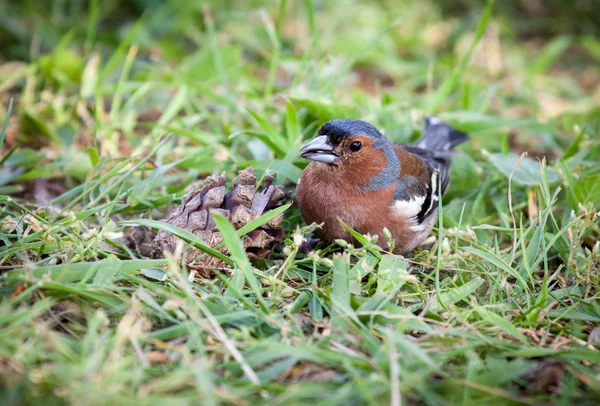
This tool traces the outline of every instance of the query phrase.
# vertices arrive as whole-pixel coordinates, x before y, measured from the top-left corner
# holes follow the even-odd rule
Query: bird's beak
[[[336,160],[337,156],[334,151],[334,148],[327,142],[328,140],[327,136],[319,136],[304,146],[300,151],[303,158],[326,163],[332,163]]]

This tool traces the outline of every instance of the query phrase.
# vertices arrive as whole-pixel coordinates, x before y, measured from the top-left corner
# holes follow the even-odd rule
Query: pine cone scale
[[[266,174],[263,180],[263,190],[256,194],[257,178],[252,168],[248,167],[240,172],[232,183],[233,189],[227,193],[225,173],[219,174],[215,172],[204,180],[200,188],[185,195],[182,199],[182,204],[171,212],[166,222],[190,232],[211,247],[215,247],[224,240],[216,227],[212,213],[217,212],[228,219],[237,230],[255,220],[267,211],[280,206],[285,198],[289,197],[281,186],[272,185],[274,178],[271,174]],[[282,230],[283,212],[244,237],[242,242],[250,258],[263,258],[271,253],[274,247],[284,239],[286,230]],[[186,263],[196,269],[223,268],[226,264],[217,258],[205,254],[196,248],[187,246],[184,253]],[[168,232],[160,230],[152,242],[156,255],[165,251],[174,252],[179,238]],[[221,247],[219,251],[228,255],[227,247]]]

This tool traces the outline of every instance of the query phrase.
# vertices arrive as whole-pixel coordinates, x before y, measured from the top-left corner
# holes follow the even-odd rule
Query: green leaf
[[[61,141],[59,136],[56,133],[52,125],[49,124],[45,119],[41,117],[38,113],[31,110],[27,110],[22,113],[21,120],[21,125],[26,135],[29,132],[38,133],[42,136],[50,139],[58,145],[61,145]]]
[[[115,256],[111,255],[104,261],[101,266],[96,273],[93,281],[93,285],[107,285],[111,284],[114,280],[120,269],[121,265],[121,261]]]
[[[381,254],[376,248],[372,246],[367,238],[361,234],[357,232],[344,223],[341,219],[337,219],[341,224],[358,242],[364,246],[368,246],[369,248],[368,247],[369,252],[379,259],[381,258]]]
[[[19,269],[10,271],[3,275],[1,280],[5,281],[8,286],[17,283],[30,275],[36,279],[40,279],[46,275],[51,280],[64,283],[69,282],[81,281],[84,277],[91,278],[95,276],[97,271],[104,266],[105,261],[99,261],[97,262],[83,262],[57,265],[53,266],[39,267],[32,270]],[[133,274],[142,269],[158,266],[165,264],[167,260],[161,259],[146,259],[142,260],[139,259],[135,260],[128,260],[120,261],[120,265],[117,274]]]
[[[157,123],[159,127],[164,126],[171,122],[182,108],[187,100],[188,96],[188,89],[183,85],[177,92],[163,112]]]
[[[297,167],[290,162],[283,160],[276,159],[271,161],[265,162],[269,166],[265,165],[261,167],[268,168],[276,174],[282,176],[290,181],[295,184],[297,183],[303,171]]]
[[[83,61],[79,55],[74,51],[57,46],[51,55],[45,55],[39,59],[39,64],[43,73],[46,77],[55,81],[61,84],[72,83],[78,83],[81,79],[83,71],[84,65]]]
[[[258,280],[254,274],[253,270],[242,243],[233,226],[224,216],[217,212],[212,213],[215,223],[223,238],[224,243],[228,247],[231,254],[231,259],[243,273],[251,289],[254,293],[259,304],[264,311],[266,311],[267,307],[262,297],[262,291]]]
[[[457,88],[472,56],[477,45],[485,32],[493,7],[494,1],[489,1],[479,21],[475,36],[468,50],[461,60],[460,64],[456,65],[450,76],[446,79],[437,91],[428,106],[427,111],[432,114],[438,110],[444,100],[450,95],[453,90]]]
[[[452,197],[462,197],[468,194],[468,192],[474,189],[478,189],[482,186],[473,181],[473,174],[476,174],[478,170],[478,166],[473,159],[467,154],[460,154],[452,157],[451,176],[452,182],[452,186],[446,194],[447,198],[451,200]]]
[[[598,62],[600,62],[600,40],[591,35],[587,36],[580,37],[580,42],[581,46],[587,50],[590,55]]]
[[[98,153],[96,149],[91,147],[88,147],[87,150],[90,162],[91,162],[92,166],[96,166],[99,162],[99,157]]]
[[[145,277],[159,281],[166,281],[167,279],[167,274],[164,272],[158,269],[154,268],[145,268],[140,270],[140,271]]]
[[[106,293],[101,291],[83,288],[71,285],[66,285],[50,281],[44,281],[39,286],[48,293],[51,293],[63,295],[75,295],[101,304],[110,309],[114,309],[120,306],[125,302],[123,300],[115,294]]]
[[[139,31],[147,22],[147,18],[143,15],[128,31],[124,38],[100,71],[98,75],[98,83],[102,83],[106,78],[116,70],[124,57],[128,49],[135,39]]]
[[[377,278],[377,293],[389,294],[393,291],[399,290],[406,282],[409,276],[407,269],[406,263],[403,258],[394,255],[384,254],[382,257],[378,267]]]
[[[82,74],[81,81],[80,94],[82,99],[94,96],[97,86],[98,73],[98,69],[101,59],[99,54],[95,54],[90,58],[86,64]]]
[[[512,182],[522,185],[529,186],[538,186],[542,184],[541,166],[539,162],[534,161],[532,158],[525,157],[512,176]],[[509,178],[520,158],[517,154],[510,153],[506,155],[500,154],[492,154],[490,157],[491,163],[502,173]],[[557,171],[549,167],[547,168],[548,182],[552,184],[560,180],[560,176]]]
[[[196,236],[189,232],[180,228],[171,225],[164,222],[146,219],[138,219],[136,220],[125,221],[121,224],[128,225],[140,225],[155,229],[166,231],[177,236],[196,248],[208,254],[220,259],[229,265],[233,267],[234,261],[220,252],[210,247],[203,241]]]
[[[68,175],[72,176],[81,181],[84,181],[92,168],[92,164],[90,160],[90,156],[84,152],[74,149],[70,149],[67,153],[65,157],[64,172]]]
[[[294,357],[288,357],[290,358],[285,358],[271,362],[269,365],[259,372],[257,374],[261,382],[271,382],[280,376],[285,372],[294,366],[298,361],[298,359]]]
[[[367,255],[358,261],[356,263],[349,271],[350,287],[350,291],[355,294],[360,294],[361,290],[361,282],[364,277],[368,274],[372,272],[379,261],[379,259],[372,254],[367,252]]]
[[[349,270],[349,258],[347,254],[336,255],[333,260],[333,286],[331,295],[332,309],[332,322],[335,328],[345,329],[347,325],[347,320],[344,316],[351,312],[350,301]]]
[[[274,153],[278,156],[285,156],[287,149],[281,146],[277,143],[268,135],[264,133],[256,131],[248,130],[232,133],[229,138],[234,138],[241,134],[246,134],[257,138],[261,141]]]
[[[7,129],[9,120],[12,112],[13,104],[13,98],[11,98],[9,102],[9,104],[2,128],[0,131],[0,147],[2,147],[4,141],[5,135],[5,133]]]
[[[293,104],[289,101],[287,101],[286,106],[286,131],[289,143],[292,144],[301,136],[301,132],[297,112]]]
[[[264,171],[269,170],[277,175],[278,181],[275,183],[287,183],[286,179],[295,184],[299,181],[298,180],[302,174],[302,170],[292,163],[293,158],[290,159],[286,158],[286,160],[278,159],[274,159],[255,161],[251,162],[253,168],[259,171]],[[296,150],[297,152],[297,148],[293,147],[289,151]]]
[[[293,203],[289,203],[289,204],[278,207],[265,213],[253,221],[248,223],[242,227],[236,232],[239,237],[241,237],[267,223],[271,220],[279,215],[284,212],[291,207]]]
[[[513,269],[503,260],[492,252],[484,251],[478,249],[473,247],[464,247],[463,250],[471,253],[494,265],[510,275],[516,278],[520,282],[522,287],[526,289],[527,287],[527,283],[520,274]]]
[[[480,317],[488,323],[500,329],[511,336],[519,340],[523,343],[526,344],[528,341],[525,335],[518,330],[509,320],[493,312],[479,306],[476,310]]]
[[[326,121],[337,118],[344,117],[354,117],[358,115],[358,111],[353,107],[333,103],[329,100],[320,98],[316,96],[314,97],[291,97],[291,100],[296,104],[307,109],[310,113],[321,121]]]
[[[584,140],[586,132],[584,128],[580,129],[575,140],[571,143],[565,152],[564,155],[562,159],[565,160],[576,154],[582,141]]]
[[[574,194],[577,202],[582,204],[591,203],[596,207],[600,206],[600,176],[596,175],[587,176],[578,180],[575,185],[574,190]]]
[[[536,75],[544,73],[552,64],[556,60],[563,54],[570,45],[572,40],[569,36],[558,36],[547,43],[535,59],[530,65],[529,72],[530,75]]]
[[[311,299],[309,303],[309,311],[312,319],[319,321],[323,319],[323,308],[320,301],[317,293],[315,289],[311,289]]]
[[[5,167],[0,167],[0,186],[4,186],[9,184],[10,183],[11,183],[16,179],[20,177],[23,171],[22,168],[18,168],[13,170],[11,168]]]
[[[286,139],[270,124],[262,117],[255,112],[249,109],[246,109],[258,123],[272,144],[276,146],[278,150],[284,154],[290,147],[290,145]]]
[[[291,207],[293,203],[289,203],[289,204],[281,206],[272,210],[268,211],[256,219],[248,223],[236,231],[237,235],[241,237],[260,227],[279,215]],[[214,248],[218,249],[226,243],[223,241]]]
[[[556,320],[565,319],[570,320],[574,320],[585,321],[595,323],[600,323],[600,317],[590,314],[568,308],[569,309],[553,309],[547,312],[547,317],[552,318],[556,318]]]
[[[450,289],[440,294],[438,299],[437,294],[432,300],[431,306],[427,309],[432,313],[438,313],[444,310],[450,305],[464,300],[474,293],[483,283],[485,281],[480,277],[476,277],[461,286]]]
[[[304,291],[300,293],[300,294],[288,307],[290,315],[296,313],[302,309],[308,304],[311,299],[311,295],[308,291]]]
[[[405,338],[406,336],[395,334],[396,341],[399,347],[400,353],[404,354],[408,354],[416,360],[420,361],[423,365],[422,366],[430,369],[433,371],[441,371],[441,365],[433,360],[430,356],[428,351],[423,347],[419,345],[415,342]]]

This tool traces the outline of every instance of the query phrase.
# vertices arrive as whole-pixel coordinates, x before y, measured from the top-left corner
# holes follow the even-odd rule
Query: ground
[[[204,404],[208,405],[381,404],[595,404],[600,397],[600,256],[598,210],[600,204],[600,23],[592,2],[386,1],[256,1],[186,2],[178,0],[25,1],[0,3],[0,211],[0,397],[2,404]],[[367,236],[359,248],[341,242],[307,252],[302,243],[312,236],[294,203],[294,187],[306,162],[299,157],[299,148],[313,137],[319,125],[332,118],[360,118],[376,125],[394,142],[416,140],[428,115],[435,115],[473,137],[453,159],[451,182],[431,239],[408,257],[395,256],[379,250]],[[127,240],[136,224],[165,230],[164,220],[208,174],[225,171],[229,181],[250,165],[261,182],[269,169],[291,195],[283,206],[285,239],[267,258],[250,260],[244,253],[239,233],[223,217],[215,220],[227,253],[219,267],[202,271],[181,264],[182,249],[161,258],[145,258]],[[181,234],[194,246],[206,250],[201,240]],[[262,216],[253,227],[263,226],[269,218]]]

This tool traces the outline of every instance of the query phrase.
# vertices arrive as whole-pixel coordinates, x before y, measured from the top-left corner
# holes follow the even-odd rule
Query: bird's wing
[[[419,230],[424,222],[435,213],[439,203],[439,187],[442,195],[445,191],[449,181],[450,158],[445,154],[438,152],[423,149],[413,146],[395,144],[394,147],[402,163],[400,175],[396,183],[392,206],[406,216],[414,218],[416,222],[415,231]]]
[[[406,145],[394,144],[394,148],[401,162],[401,169],[392,204],[398,207],[416,220],[416,227],[420,226],[435,213],[439,203],[439,196],[443,195],[448,188],[451,162],[450,155],[456,146],[469,140],[469,136],[434,117],[426,118],[424,133],[415,145]]]
[[[439,183],[441,179],[441,189],[443,195],[448,187],[450,174],[451,158],[447,153],[424,149],[411,145],[402,145],[402,148],[416,156],[426,163],[430,171],[438,171],[440,178],[438,181]]]

